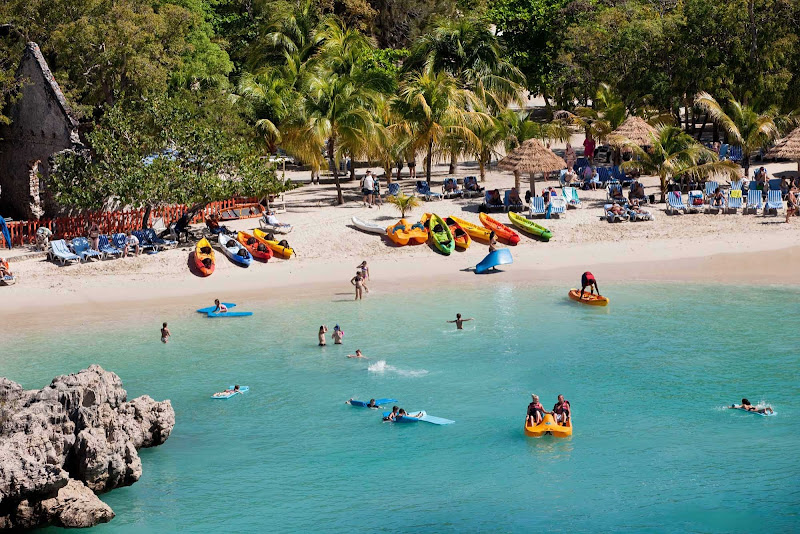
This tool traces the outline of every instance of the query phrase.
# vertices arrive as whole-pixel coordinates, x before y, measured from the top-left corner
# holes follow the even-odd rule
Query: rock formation
[[[0,530],[45,526],[86,527],[110,521],[115,513],[95,494],[135,483],[143,473],[137,449],[163,444],[169,436],[175,424],[174,411],[169,400],[158,402],[145,395],[129,402],[119,376],[96,365],[79,373],[55,378],[49,386],[39,390],[24,391],[18,384],[0,376]]]

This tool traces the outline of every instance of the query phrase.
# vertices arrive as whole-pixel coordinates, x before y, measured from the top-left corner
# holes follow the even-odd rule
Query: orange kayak
[[[449,227],[454,239],[456,247],[464,250],[470,247],[471,241],[470,235],[468,233],[457,221],[450,217],[445,217],[445,222]]]
[[[575,301],[580,302],[583,304],[595,306],[607,306],[610,300],[606,297],[592,294],[588,292],[584,292],[582,299],[580,295],[580,290],[573,288],[568,293],[569,298]]]
[[[203,238],[195,245],[194,260],[196,266],[203,276],[208,276],[214,272],[215,264],[215,257],[213,249],[207,239]]]
[[[506,242],[510,245],[516,245],[519,243],[520,239],[519,235],[514,231],[508,227],[484,213],[480,213],[479,218],[482,224],[489,229],[495,232],[498,239]]]
[[[264,243],[259,242],[253,235],[242,231],[237,232],[237,241],[243,245],[244,245],[254,258],[267,262],[273,257],[273,251]],[[250,239],[255,239],[257,243],[251,244],[247,244]],[[260,244],[264,245],[264,250],[259,250],[257,246]]]

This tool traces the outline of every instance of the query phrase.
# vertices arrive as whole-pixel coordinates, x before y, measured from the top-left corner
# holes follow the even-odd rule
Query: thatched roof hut
[[[649,124],[642,118],[635,116],[629,116],[623,123],[609,134],[608,139],[611,145],[619,146],[629,141],[639,146],[646,146],[652,144],[652,136],[657,135],[658,130]]]
[[[566,162],[551,150],[543,145],[538,139],[528,139],[499,162],[498,166],[501,170],[512,171],[515,177],[515,186],[519,191],[520,183],[520,173],[541,173],[545,174],[567,168]],[[531,191],[535,193],[534,179],[531,179]]]
[[[798,171],[800,171],[800,127],[796,128],[785,137],[779,140],[774,147],[767,152],[766,156],[772,158],[793,160],[798,162]]]

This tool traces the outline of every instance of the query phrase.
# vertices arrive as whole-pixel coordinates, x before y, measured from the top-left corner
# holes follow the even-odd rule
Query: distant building
[[[43,184],[50,169],[51,158],[59,152],[83,148],[78,136],[78,122],[72,113],[37,44],[30,42],[26,47],[16,76],[23,80],[20,98],[10,105],[6,114],[12,121],[10,125],[0,125],[0,215],[17,219],[37,219],[46,214],[53,214],[57,209]]]

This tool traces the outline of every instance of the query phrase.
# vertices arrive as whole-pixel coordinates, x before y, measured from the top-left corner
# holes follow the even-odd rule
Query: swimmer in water
[[[773,409],[769,406],[764,407],[762,408],[752,405],[748,399],[743,398],[740,405],[732,404],[728,409],[739,409],[747,411],[766,414],[769,413],[774,413]]]
[[[391,412],[388,416],[384,417],[384,421],[395,421],[398,414],[398,407],[394,405]]]
[[[347,355],[347,358],[362,358],[366,359],[366,358],[359,349],[357,349],[355,354],[353,354]]]
[[[215,308],[212,313],[227,313],[228,309],[226,305],[220,302],[219,299],[215,299],[214,304],[215,302]]]
[[[167,322],[162,323],[161,335],[161,339],[162,343],[167,343],[171,335]]]
[[[457,329],[459,330],[463,329],[463,322],[475,320],[473,318],[463,319],[460,313],[457,313],[456,318],[455,320],[447,321],[449,323],[454,323],[457,325]]]
[[[334,326],[334,330],[332,336],[333,341],[334,339],[334,344],[342,344],[342,342],[344,334],[343,330],[341,330],[338,324]]]
[[[327,327],[324,325],[320,326],[318,337],[319,345],[320,346],[326,346],[326,342],[325,335],[328,331]]]
[[[379,406],[375,403],[375,399],[370,399],[369,403],[367,405],[368,408],[378,408],[381,406]]]

